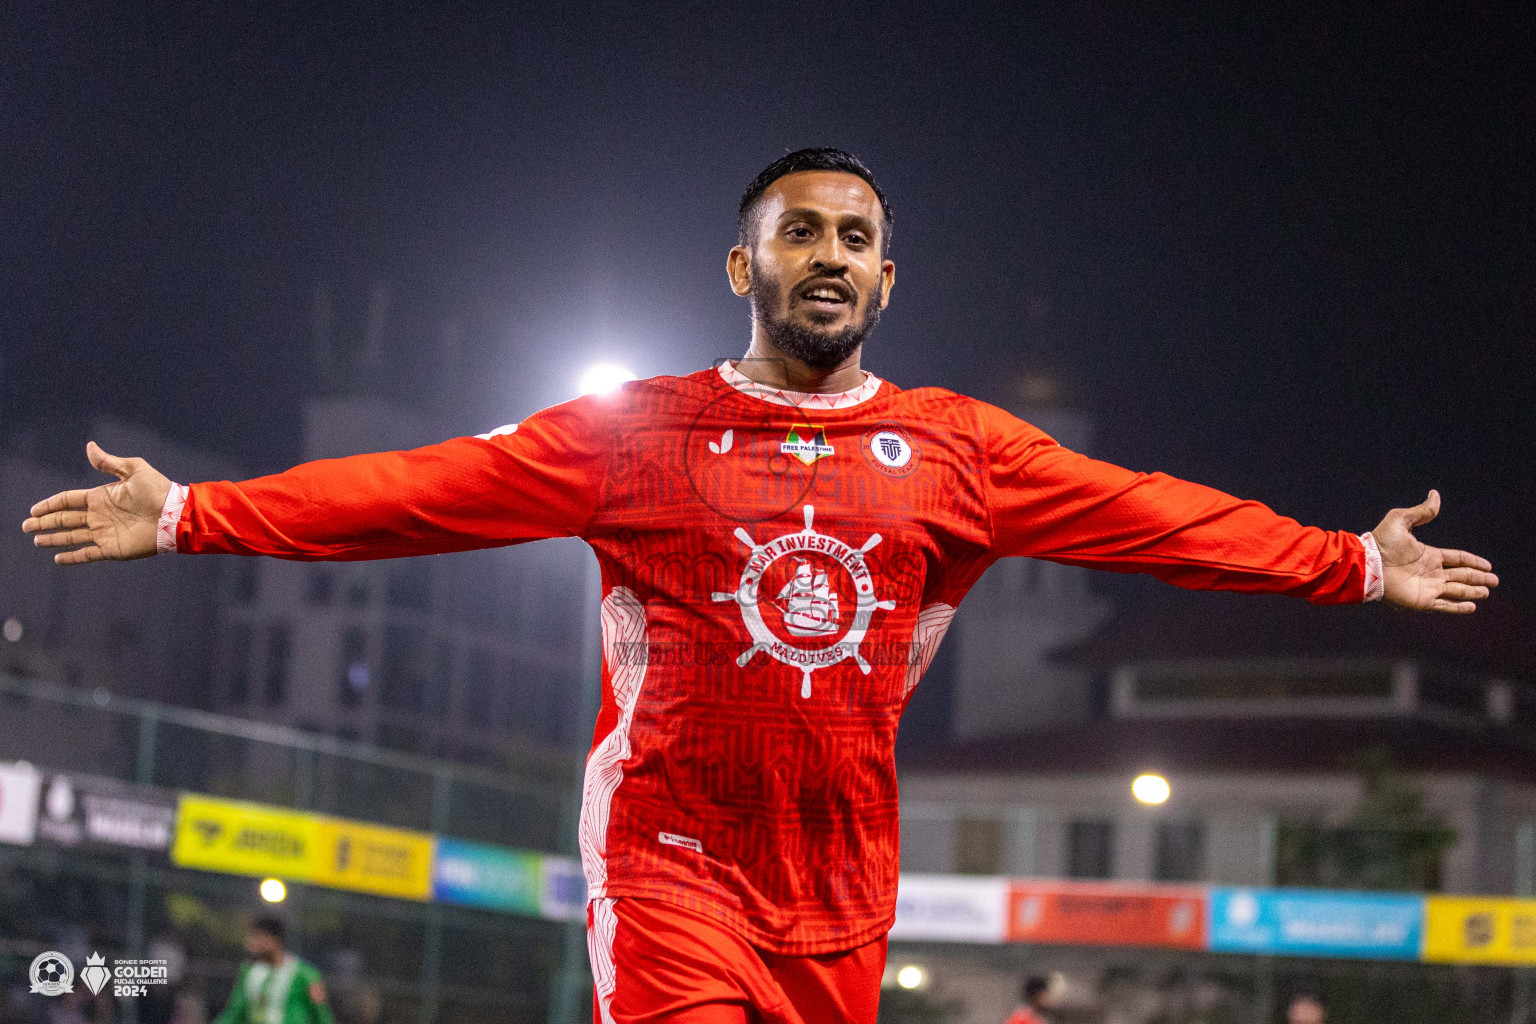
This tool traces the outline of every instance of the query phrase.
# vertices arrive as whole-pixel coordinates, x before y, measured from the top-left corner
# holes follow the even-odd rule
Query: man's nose
[[[833,237],[822,242],[813,253],[811,264],[813,268],[835,275],[843,274],[849,265],[841,241]]]

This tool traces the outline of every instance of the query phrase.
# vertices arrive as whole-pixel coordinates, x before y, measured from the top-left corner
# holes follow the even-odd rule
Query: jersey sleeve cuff
[[[156,536],[156,554],[173,554],[177,552],[176,539],[177,529],[188,494],[188,486],[172,482],[158,522]]]
[[[1380,600],[1384,597],[1384,579],[1381,555],[1376,541],[1372,533],[1367,532],[1359,536],[1364,547],[1366,563],[1365,572],[1365,584],[1363,602],[1370,602]]]

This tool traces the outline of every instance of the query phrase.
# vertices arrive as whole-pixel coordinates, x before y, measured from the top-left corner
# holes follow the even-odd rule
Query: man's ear
[[[727,275],[733,292],[739,296],[748,296],[751,291],[751,278],[750,273],[751,253],[745,248],[738,245],[729,250],[727,264]]]
[[[894,262],[887,260],[882,262],[881,275],[882,283],[880,309],[886,309],[890,300],[890,293],[894,285],[895,271]]]

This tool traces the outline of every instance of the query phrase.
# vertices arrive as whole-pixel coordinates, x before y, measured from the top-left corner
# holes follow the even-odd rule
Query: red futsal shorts
[[[759,949],[715,920],[662,901],[637,898],[604,898],[592,900],[588,909],[588,943],[594,982],[594,1020],[600,1024],[875,1024],[887,946],[886,936],[851,950],[812,956],[786,956]]]

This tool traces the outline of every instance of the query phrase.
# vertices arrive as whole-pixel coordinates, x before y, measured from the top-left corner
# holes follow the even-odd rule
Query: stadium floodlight
[[[579,395],[604,394],[612,392],[623,384],[637,379],[636,374],[624,367],[614,363],[597,363],[586,370],[579,382]]]
[[[1160,805],[1166,802],[1171,794],[1171,787],[1167,779],[1160,775],[1151,773],[1139,775],[1132,783],[1132,793],[1139,802],[1148,805]]]
[[[924,987],[929,979],[927,973],[921,966],[910,964],[899,969],[896,975],[897,986],[907,990],[916,990]]]
[[[10,617],[5,620],[3,624],[3,636],[6,641],[14,643],[20,641],[24,634],[24,628],[22,623],[18,618]]]
[[[259,892],[263,900],[269,903],[281,903],[286,897],[287,893],[285,884],[277,878],[267,878],[260,883]]]

